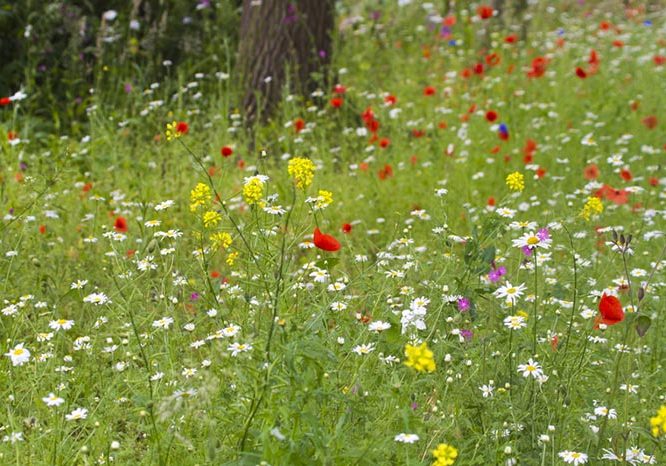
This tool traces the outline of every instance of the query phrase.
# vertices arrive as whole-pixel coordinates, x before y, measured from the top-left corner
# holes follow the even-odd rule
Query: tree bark
[[[239,52],[239,62],[244,88],[244,96],[242,104],[246,124],[251,124],[257,121],[266,121],[271,115],[280,99],[282,90],[285,84],[289,84],[291,90],[302,93],[309,93],[325,83],[325,72],[319,80],[313,78],[313,73],[321,72],[330,62],[332,40],[331,35],[334,19],[334,0],[243,0]]]

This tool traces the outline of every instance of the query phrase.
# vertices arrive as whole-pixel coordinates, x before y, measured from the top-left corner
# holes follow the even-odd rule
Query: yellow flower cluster
[[[587,200],[580,214],[586,221],[589,221],[592,215],[596,214],[600,214],[604,208],[600,198],[594,196],[590,196]]]
[[[190,209],[192,212],[197,211],[198,207],[202,206],[206,203],[211,199],[211,190],[209,186],[203,183],[198,183],[195,187],[190,193]]]
[[[309,158],[295,157],[288,162],[288,172],[295,182],[297,188],[304,189],[312,183],[314,177],[315,165]]]
[[[425,342],[418,346],[414,346],[407,344],[405,347],[405,354],[407,358],[405,365],[412,367],[419,372],[433,372],[436,368],[433,352],[428,348]]]
[[[166,125],[166,135],[167,141],[172,141],[170,140],[176,139],[182,136],[183,133],[177,130],[178,123],[175,121]]]
[[[211,227],[216,226],[222,218],[220,214],[218,212],[214,211],[208,211],[203,214],[203,219],[204,227],[208,228]]]
[[[324,190],[319,190],[317,199],[315,203],[315,209],[323,209],[329,206],[333,201],[333,196],[332,192]]]
[[[506,177],[506,184],[510,190],[522,192],[525,189],[524,176],[521,172],[513,172]]]
[[[225,250],[229,248],[232,243],[232,238],[230,234],[226,232],[219,232],[211,235],[210,239],[212,243],[215,248],[220,248]]]
[[[458,455],[458,450],[454,447],[443,443],[438,445],[436,449],[432,453],[435,458],[435,460],[431,466],[449,466],[454,464]]]
[[[255,204],[259,202],[263,196],[263,191],[264,183],[261,177],[257,176],[252,176],[246,180],[243,189],[243,195],[246,203],[250,205]]]
[[[666,435],[666,405],[662,405],[659,409],[656,416],[650,419],[651,431],[653,436],[658,437],[661,435]]]
[[[227,257],[226,261],[227,265],[232,266],[234,265],[235,261],[239,255],[239,253],[237,252],[231,252]]]

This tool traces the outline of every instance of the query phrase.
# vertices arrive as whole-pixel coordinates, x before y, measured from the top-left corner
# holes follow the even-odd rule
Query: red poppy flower
[[[340,108],[343,104],[344,100],[342,98],[338,97],[335,97],[330,100],[330,105],[335,108]]]
[[[176,132],[181,134],[183,135],[188,133],[189,129],[189,125],[185,122],[181,122],[183,121],[176,123]]]
[[[232,148],[228,146],[225,146],[221,148],[221,155],[226,158],[227,157],[231,156],[233,154],[233,150]]]
[[[333,89],[333,93],[340,95],[345,94],[346,92],[346,87],[340,84],[337,84]]]
[[[642,121],[643,125],[647,128],[649,129],[653,129],[657,126],[658,122],[657,117],[653,115],[652,115],[645,117]]]
[[[484,66],[482,63],[478,63],[474,65],[473,70],[474,74],[478,75],[482,75],[484,72]]]
[[[621,303],[618,298],[608,295],[604,293],[599,303],[599,310],[600,314],[595,318],[594,325],[594,330],[599,329],[599,324],[604,324],[608,326],[614,325],[624,320],[624,312]]]
[[[630,170],[629,170],[625,168],[620,170],[620,174],[621,178],[625,181],[630,181],[634,178],[633,177],[631,173]]]
[[[587,77],[587,73],[581,67],[577,67],[575,70],[575,73],[579,78],[584,79]]]
[[[426,96],[430,96],[434,95],[436,91],[434,87],[432,86],[428,86],[424,88],[423,94]]]
[[[10,142],[11,141],[18,138],[18,134],[15,132],[10,130],[10,131],[7,132],[7,138]]]
[[[539,167],[536,171],[535,173],[538,179],[539,179],[543,178],[546,174],[546,170],[542,167]]]
[[[495,198],[493,197],[489,197],[487,201],[487,205],[493,207],[491,206],[495,206],[496,202]]]
[[[620,48],[624,46],[624,42],[620,40],[614,40],[612,43],[613,46]]]
[[[293,125],[296,133],[300,133],[305,127],[305,121],[301,118],[296,118],[298,119],[294,120]]]
[[[380,124],[378,120],[373,119],[371,120],[366,120],[366,126],[369,131],[373,133],[377,132],[380,126]]]
[[[537,150],[538,146],[537,142],[531,139],[527,139],[527,140],[523,149],[525,156],[533,156],[534,152]]]
[[[119,232],[123,233],[128,231],[128,228],[127,221],[124,217],[120,216],[116,218],[114,224],[114,229],[118,232]]]
[[[379,142],[380,147],[383,148],[387,148],[390,144],[390,139],[386,138],[382,138]]]
[[[489,66],[495,66],[499,64],[501,60],[499,55],[496,53],[492,53],[485,56],[485,63]]]
[[[485,116],[486,120],[490,122],[494,122],[498,117],[498,113],[492,110],[488,110],[490,111],[487,111]]]
[[[339,250],[341,246],[339,242],[331,235],[321,233],[320,228],[315,228],[313,236],[313,241],[316,247],[325,251],[334,252]]]
[[[601,21],[599,25],[599,29],[603,31],[607,31],[611,28],[612,24],[607,21]]]
[[[3,97],[1,98],[0,99],[0,107],[2,106],[6,106],[10,104],[11,103],[11,99],[8,97]]]
[[[92,188],[94,183],[88,182],[87,183],[86,182],[82,188],[82,192],[86,193],[90,191]]]
[[[342,226],[342,229],[343,233],[350,233],[352,229],[352,225],[348,223],[344,223]]]
[[[595,196],[602,198],[605,198],[618,205],[626,204],[629,199],[629,192],[626,190],[617,190],[606,184],[604,184],[600,189],[596,191]]]
[[[512,34],[508,36],[507,35],[504,39],[504,42],[510,44],[516,43],[518,41],[518,37],[516,34]]]
[[[480,5],[476,10],[479,17],[483,20],[484,20],[488,19],[492,17],[494,13],[494,9],[491,6],[487,5]]]
[[[388,105],[393,105],[397,102],[397,98],[393,95],[389,95],[384,98],[384,102]]]
[[[648,181],[650,185],[650,186],[655,187],[659,185],[659,179],[655,177],[650,177]]]
[[[445,17],[443,21],[443,24],[446,26],[454,26],[456,23],[456,17],[452,15],[448,15],[450,16]]]
[[[530,78],[535,78],[542,77],[545,73],[548,61],[545,57],[538,57],[534,58],[531,64],[531,68],[526,75]]]
[[[39,226],[39,230],[40,234],[45,234],[46,232],[46,226],[42,224],[42,225]]]
[[[656,66],[663,66],[665,63],[666,65],[666,56],[662,55],[656,55],[653,57],[653,61]]]
[[[598,178],[600,173],[598,168],[596,164],[591,164],[584,168],[584,175],[585,179],[589,180],[593,180]]]
[[[393,171],[391,165],[387,164],[380,170],[379,169],[378,176],[381,180],[384,180],[388,178],[393,176]]]

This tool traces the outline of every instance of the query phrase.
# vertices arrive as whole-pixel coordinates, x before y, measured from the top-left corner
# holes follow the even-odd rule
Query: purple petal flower
[[[469,310],[470,308],[471,303],[469,299],[464,297],[460,298],[459,298],[457,302],[458,308],[460,312],[465,312]]]

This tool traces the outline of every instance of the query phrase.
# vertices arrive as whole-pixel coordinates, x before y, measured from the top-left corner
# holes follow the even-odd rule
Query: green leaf
[[[644,336],[651,325],[651,319],[644,315],[642,315],[637,318],[636,323],[636,330],[639,336],[642,337]]]
[[[495,246],[490,246],[486,248],[485,248],[482,253],[482,260],[487,263],[491,263],[495,258],[496,254],[496,250]]]

